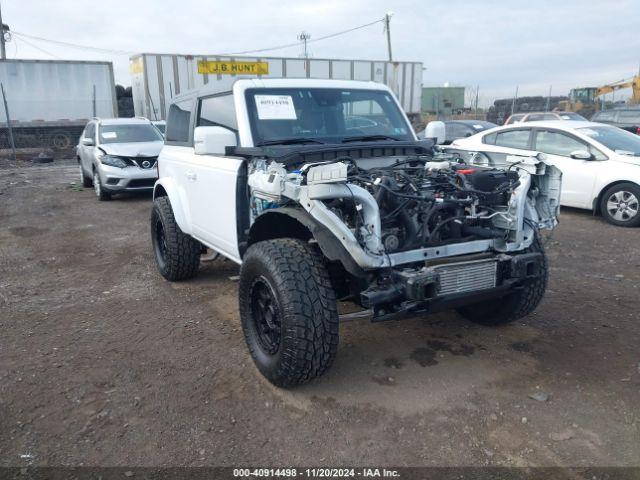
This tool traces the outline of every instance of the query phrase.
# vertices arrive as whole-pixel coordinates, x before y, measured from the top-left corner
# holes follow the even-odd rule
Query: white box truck
[[[422,87],[422,62],[396,62],[363,60],[271,57],[254,57],[214,55],[182,55],[141,53],[130,58],[130,70],[132,77],[132,92],[135,115],[147,117],[152,120],[165,120],[169,104],[173,97],[186,91],[215,83],[221,87],[231,89],[232,84],[239,78],[295,78],[338,79],[372,81],[385,84],[393,91],[405,111],[410,116],[420,114]]]
[[[56,149],[66,149],[73,146],[88,120],[94,116],[105,117],[117,117],[117,106],[112,62],[45,60],[0,60],[0,81],[5,91],[16,147],[48,147]],[[8,133],[6,112],[0,100],[0,148],[8,148]]]

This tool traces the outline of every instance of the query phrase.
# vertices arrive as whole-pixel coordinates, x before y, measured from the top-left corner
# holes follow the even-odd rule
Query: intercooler
[[[452,264],[445,264],[434,267],[439,279],[440,288],[437,295],[448,295],[495,288],[497,280],[497,260],[479,260],[471,262]]]

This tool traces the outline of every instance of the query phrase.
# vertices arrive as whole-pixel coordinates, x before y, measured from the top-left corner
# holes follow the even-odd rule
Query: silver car
[[[163,145],[163,137],[156,127],[147,119],[135,118],[103,119],[94,118],[88,123],[81,136],[77,149],[77,155],[82,185],[89,188],[92,184],[99,200],[109,200],[114,193],[152,189],[158,176],[157,165],[157,158]]]

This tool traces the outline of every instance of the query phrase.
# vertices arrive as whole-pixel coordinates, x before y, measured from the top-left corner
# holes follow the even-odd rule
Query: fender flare
[[[163,196],[168,196],[176,222],[181,230],[186,234],[192,234],[190,218],[191,218],[189,210],[186,196],[184,193],[171,178],[165,177],[156,181],[153,192],[153,200]]]
[[[318,222],[312,217],[305,210],[294,208],[283,207],[269,210],[257,217],[250,230],[247,245],[248,246],[261,240],[256,237],[256,232],[260,229],[265,228],[268,232],[278,221],[278,217],[284,216],[294,220],[306,228],[317,243],[324,256],[331,261],[339,261],[349,273],[357,277],[362,278],[366,276],[365,271],[361,268],[331,231],[326,227]]]

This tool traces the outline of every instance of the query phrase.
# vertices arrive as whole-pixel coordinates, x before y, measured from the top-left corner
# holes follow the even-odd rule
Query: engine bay
[[[267,211],[284,207],[302,208],[334,234],[362,268],[374,268],[404,264],[434,255],[449,256],[485,251],[490,247],[497,251],[515,251],[528,247],[539,228],[553,228],[557,221],[560,174],[556,169],[535,158],[514,159],[508,168],[493,168],[466,164],[450,154],[432,155],[383,156],[368,158],[338,156],[334,159],[286,166],[278,161],[261,158],[252,160],[249,169],[250,209],[251,223]],[[448,251],[442,247],[451,247],[462,246]]]
[[[507,172],[494,169],[481,169],[447,161],[424,161],[415,157],[394,162],[390,165],[368,168],[358,165],[366,162],[352,162],[348,169],[347,182],[364,188],[372,195],[379,207],[382,233],[382,242],[385,252],[390,253],[418,248],[473,240],[481,238],[503,238],[506,234],[505,230],[495,228],[491,220],[496,215],[507,214],[508,203],[514,190],[519,184],[519,177],[516,171]],[[329,201],[328,206],[358,232],[362,223],[357,207],[349,197]]]

